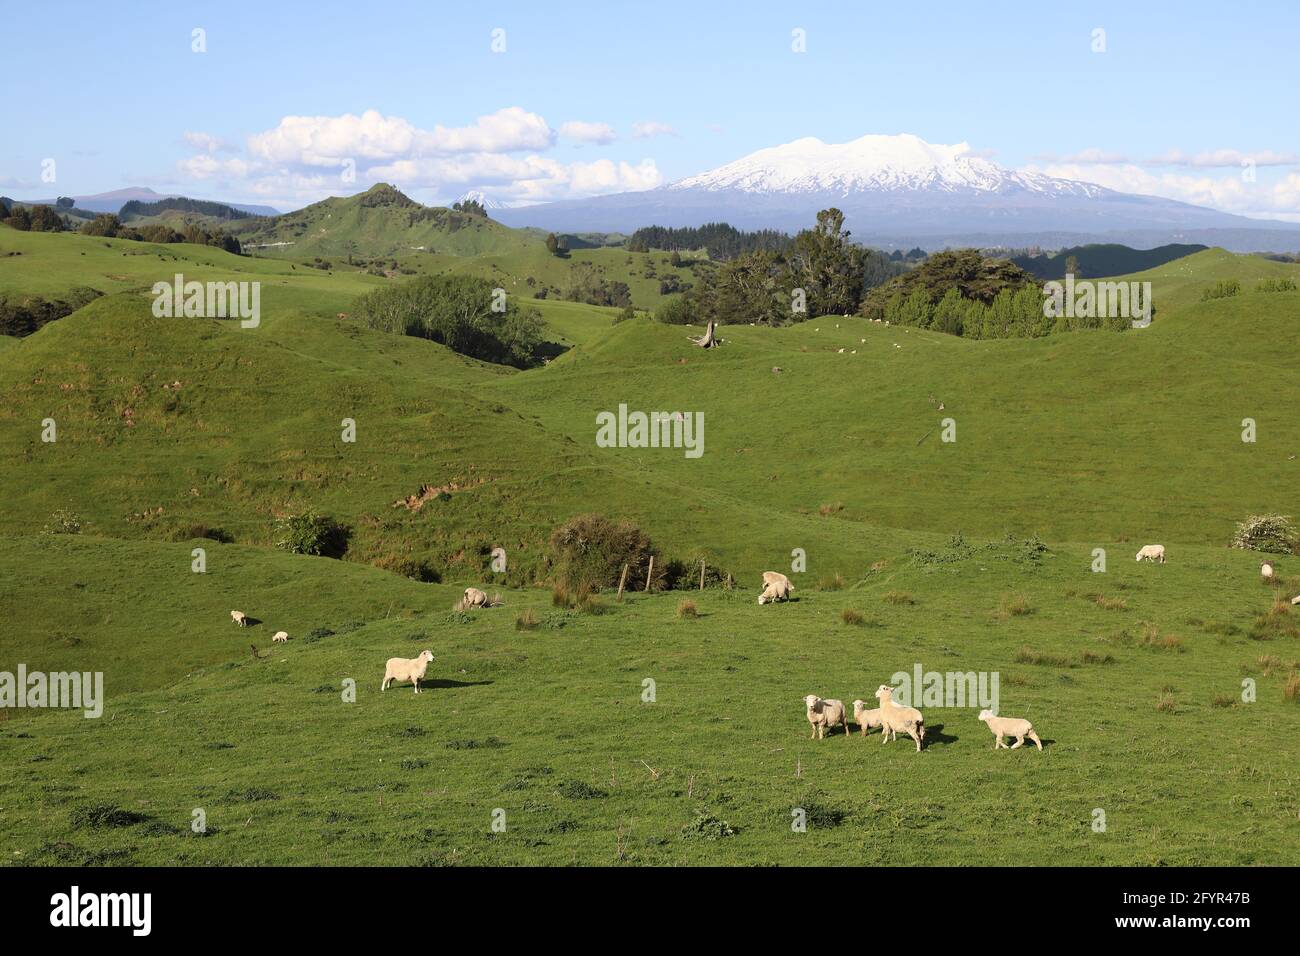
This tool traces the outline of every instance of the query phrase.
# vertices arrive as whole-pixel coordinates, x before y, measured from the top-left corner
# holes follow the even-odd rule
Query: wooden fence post
[[[650,589],[651,582],[653,578],[654,556],[652,555],[649,561],[649,565],[647,574],[647,578],[644,590],[648,592]]]
[[[618,587],[618,592],[615,601],[621,603],[621,598],[629,571],[629,566],[626,562],[623,567]]]

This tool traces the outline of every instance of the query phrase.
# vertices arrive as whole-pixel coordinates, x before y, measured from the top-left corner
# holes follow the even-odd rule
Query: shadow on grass
[[[420,683],[421,690],[432,689],[454,689],[468,687],[489,685],[494,682],[490,680],[478,681],[461,681],[449,679],[441,679],[437,678],[431,679],[426,678]]]

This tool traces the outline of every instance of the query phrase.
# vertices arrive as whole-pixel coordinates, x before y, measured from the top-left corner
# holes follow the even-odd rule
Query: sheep
[[[1140,562],[1144,560],[1158,561],[1160,563],[1165,563],[1165,549],[1163,545],[1147,545],[1142,547],[1136,556],[1136,561]]]
[[[880,708],[867,709],[864,701],[858,699],[853,702],[853,715],[863,737],[867,736],[869,728],[877,728],[882,727]]]
[[[923,714],[915,708],[899,706],[893,702],[893,688],[886,684],[881,684],[875,694],[881,705],[882,744],[891,739],[896,739],[897,731],[901,729],[916,742],[916,751],[921,751],[925,733]]]
[[[465,590],[463,598],[464,604],[468,607],[486,607],[488,604],[488,595],[483,591],[474,587],[470,587]]]
[[[1006,749],[1015,749],[1021,746],[1027,737],[1035,743],[1041,752],[1042,742],[1035,732],[1030,721],[1017,718],[998,717],[990,709],[983,709],[977,717],[986,724],[996,737],[994,750],[1006,747],[1004,736],[1011,736],[1016,737],[1016,743]]]
[[[1296,595],[1291,601],[1291,605],[1300,605],[1300,595]]]
[[[830,726],[841,725],[848,740],[847,721],[843,702],[836,699],[823,699],[811,694],[804,698],[807,719],[813,728],[812,739],[824,739],[826,729]]]
[[[1267,580],[1270,580],[1274,578],[1274,569],[1271,563],[1265,561],[1261,566],[1260,573],[1263,578]]]
[[[420,693],[420,682],[424,677],[429,663],[435,659],[430,650],[423,650],[416,659],[391,658],[387,661],[384,679],[381,685],[381,691],[385,691],[392,681],[411,681],[414,686],[414,693]]]
[[[273,643],[285,643],[290,639],[286,631],[277,631],[272,638]]]
[[[762,590],[758,599],[758,604],[762,605],[771,602],[788,600],[794,587],[786,576],[778,572],[764,571]]]
[[[233,610],[230,613],[232,619],[239,627],[244,627],[248,626],[247,617],[243,611]]]

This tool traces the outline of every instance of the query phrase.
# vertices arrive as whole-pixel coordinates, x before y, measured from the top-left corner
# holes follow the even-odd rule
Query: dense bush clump
[[[278,549],[292,553],[319,556],[339,557],[346,549],[347,531],[332,519],[309,510],[300,514],[283,515],[276,519],[274,544]]]
[[[617,586],[624,563],[629,566],[628,588],[639,589],[645,588],[649,559],[654,552],[650,538],[629,521],[615,521],[594,513],[575,517],[556,528],[551,537],[550,548],[553,573],[556,584],[566,591],[582,594]]]
[[[1232,548],[1279,554],[1289,554],[1295,551],[1300,539],[1290,518],[1282,515],[1271,514],[1269,515],[1253,515],[1238,524],[1231,543]]]
[[[372,328],[429,339],[464,355],[485,361],[525,368],[539,363],[543,324],[536,310],[514,308],[489,279],[470,276],[440,276],[426,276],[377,290],[359,299],[352,313]]]

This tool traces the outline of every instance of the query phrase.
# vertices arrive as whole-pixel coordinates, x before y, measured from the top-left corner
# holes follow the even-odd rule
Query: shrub
[[[41,532],[48,535],[65,534],[75,535],[81,533],[82,525],[80,517],[71,511],[59,510],[50,515]]]
[[[1176,713],[1176,704],[1172,693],[1165,692],[1159,697],[1156,704],[1156,709],[1161,712],[1172,713]]]
[[[1024,663],[1038,665],[1058,667],[1073,667],[1073,661],[1067,657],[1039,652],[1023,646],[1018,652],[1015,659],[1016,663]]]
[[[1282,279],[1271,279],[1265,280],[1257,284],[1255,291],[1262,293],[1293,292],[1297,290],[1297,286],[1295,282],[1287,277]]]
[[[505,312],[492,308],[498,301],[494,284],[490,279],[460,275],[436,275],[421,277],[371,292],[354,303],[352,313],[372,328],[429,339],[462,354],[485,361],[525,368],[540,363],[543,326],[540,314],[532,308],[522,310],[511,307],[507,298]]]
[[[441,578],[438,572],[424,561],[407,556],[394,556],[390,555],[381,557],[373,562],[375,566],[415,581],[426,583],[439,583]]]
[[[694,601],[688,600],[682,600],[678,605],[676,611],[676,616],[680,619],[684,619],[688,618],[693,619],[698,616],[697,606]]]
[[[845,608],[841,613],[841,619],[844,624],[852,626],[860,626],[864,624],[865,620],[863,615],[859,612],[853,609]]]
[[[593,513],[575,517],[556,528],[551,537],[550,549],[555,585],[566,592],[578,592],[578,601],[586,594],[617,585],[624,563],[629,566],[628,587],[638,591],[645,587],[649,561],[654,552],[651,541],[637,526],[627,521],[615,521]]]
[[[1207,301],[1217,299],[1238,296],[1242,290],[1239,280],[1232,279],[1218,281],[1214,286],[1203,290],[1202,301]]]
[[[1278,554],[1289,554],[1295,551],[1299,538],[1290,517],[1277,514],[1251,515],[1237,525],[1231,543],[1233,548]]]
[[[311,555],[340,556],[346,548],[346,531],[332,519],[310,510],[303,513],[283,515],[275,520],[275,547],[288,553]]]
[[[835,591],[843,589],[846,585],[846,581],[842,574],[837,572],[832,575],[826,576],[821,578],[818,583],[818,589],[825,591]]]
[[[1284,688],[1284,696],[1287,701],[1295,702],[1300,700],[1300,674],[1292,674],[1289,678]]]
[[[714,841],[735,835],[736,831],[730,824],[707,811],[699,810],[693,820],[682,828],[682,833],[685,838]]]
[[[686,296],[677,295],[665,299],[656,309],[654,313],[655,321],[666,324],[681,325],[693,324],[696,320],[696,311]]]
[[[516,630],[520,631],[533,630],[539,626],[540,621],[536,613],[531,609],[527,609],[516,617],[515,624]]]

